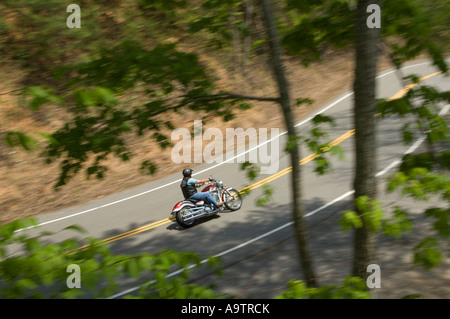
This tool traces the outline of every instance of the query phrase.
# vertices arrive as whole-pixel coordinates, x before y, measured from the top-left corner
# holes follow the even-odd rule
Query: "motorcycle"
[[[209,182],[204,184],[208,184],[201,192],[209,192],[218,203],[224,203],[219,209],[214,210],[213,205],[202,200],[189,199],[185,199],[177,203],[173,208],[171,214],[172,216],[181,227],[186,228],[194,226],[197,220],[204,217],[211,216],[223,211],[224,206],[230,210],[235,211],[241,208],[242,204],[242,198],[239,192],[235,189],[224,185],[222,181],[211,178]]]

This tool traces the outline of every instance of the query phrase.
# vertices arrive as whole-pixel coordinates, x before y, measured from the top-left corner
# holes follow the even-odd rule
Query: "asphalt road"
[[[113,252],[118,254],[153,253],[168,248],[183,251],[195,251],[205,257],[219,254],[228,265],[269,247],[275,242],[282,240],[291,232],[291,208],[289,184],[290,173],[280,173],[272,175],[261,175],[257,181],[271,177],[268,184],[274,188],[273,201],[265,207],[257,207],[256,200],[261,193],[260,184],[244,200],[243,206],[239,211],[233,212],[225,211],[214,217],[207,219],[190,229],[183,229],[169,219],[172,208],[182,197],[179,187],[181,172],[159,180],[79,206],[39,216],[40,230],[56,232],[70,225],[80,225],[89,233],[84,235],[102,239],[108,242]],[[329,141],[336,140],[345,151],[343,160],[331,156],[332,172],[320,177],[313,171],[314,162],[303,163],[303,179],[305,203],[308,211],[307,220],[309,226],[313,225],[320,234],[320,223],[331,214],[344,205],[348,204],[351,198],[353,174],[352,93],[345,93],[317,111],[334,118],[336,126],[329,129]],[[380,172],[380,178],[386,177],[386,173],[410,147],[403,144],[398,130],[404,121],[397,119],[386,119],[378,123],[378,168]],[[226,184],[239,190],[256,182],[250,182],[235,161],[220,164],[205,164],[195,167],[194,176],[201,179],[212,175]],[[409,63],[403,70],[404,74],[417,74],[424,78],[423,82],[448,90],[450,86],[450,79],[443,77],[427,61]],[[391,98],[402,92],[403,88],[395,71],[388,70],[378,75],[378,98]],[[282,150],[285,144],[285,135],[280,135],[279,151],[280,155],[278,173],[289,166],[289,158]],[[306,134],[311,127],[310,117],[297,124],[299,135]],[[53,235],[52,240],[59,241],[77,235],[70,230]],[[131,292],[140,282],[128,281],[123,283],[123,292]],[[302,149],[302,158],[307,158],[312,152]],[[180,172],[189,165],[180,164]],[[241,147],[245,151],[250,147]]]

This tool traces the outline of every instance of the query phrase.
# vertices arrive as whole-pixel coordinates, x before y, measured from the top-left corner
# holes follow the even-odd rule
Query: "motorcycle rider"
[[[218,203],[209,192],[197,192],[196,188],[198,184],[204,183],[212,180],[210,179],[197,180],[192,178],[192,174],[193,170],[189,168],[183,169],[183,178],[180,186],[182,190],[183,195],[186,199],[188,198],[198,200],[206,200],[213,205],[213,209],[216,210],[220,208],[224,203]]]

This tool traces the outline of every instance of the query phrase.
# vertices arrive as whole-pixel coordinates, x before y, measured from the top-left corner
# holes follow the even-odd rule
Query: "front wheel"
[[[232,211],[235,211],[241,208],[242,204],[242,198],[240,194],[236,189],[230,188],[231,189],[227,189],[224,193],[225,197],[224,203],[226,207]]]
[[[187,215],[191,212],[188,207],[186,207],[177,212],[176,211],[175,217],[178,224],[184,228],[188,228],[194,226],[196,220],[194,218],[186,220]]]

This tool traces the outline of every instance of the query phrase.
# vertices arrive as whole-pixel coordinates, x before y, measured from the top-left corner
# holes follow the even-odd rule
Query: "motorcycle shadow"
[[[225,210],[221,212],[220,213],[209,216],[204,217],[197,220],[195,224],[192,227],[188,228],[184,228],[178,224],[174,219],[172,223],[165,229],[170,230],[172,230],[183,231],[191,229],[196,227],[211,220],[220,218],[220,214],[225,212],[227,210]]]

